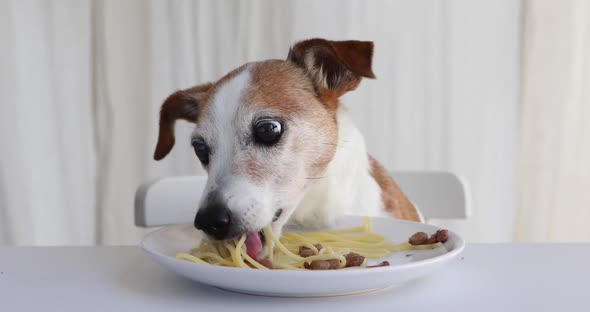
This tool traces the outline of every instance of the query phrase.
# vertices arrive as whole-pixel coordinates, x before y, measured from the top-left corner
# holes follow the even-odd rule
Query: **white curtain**
[[[271,58],[285,58],[289,47],[294,41],[312,37],[373,40],[376,44],[374,69],[378,79],[364,81],[359,89],[343,98],[367,138],[369,151],[392,170],[449,170],[465,176],[471,185],[472,216],[468,221],[437,222],[460,232],[471,241],[510,241],[515,203],[515,167],[519,113],[518,107],[520,2],[508,0],[398,1],[114,1],[6,1],[0,2],[0,126],[0,149],[0,244],[135,244],[143,232],[133,227],[133,195],[137,186],[146,180],[162,176],[202,173],[188,143],[189,124],[178,124],[178,144],[162,163],[151,159],[156,138],[158,110],[162,100],[174,90],[215,79],[245,62]]]
[[[519,241],[590,241],[590,229],[587,224],[590,217],[590,3],[584,0],[552,1],[540,0],[526,2],[524,64],[522,140],[520,182],[521,187],[520,206],[515,237]]]
[[[0,243],[17,244],[91,244],[95,242],[95,206],[94,177],[97,165],[94,147],[92,84],[91,18],[89,1],[50,2],[42,1],[0,1]]]

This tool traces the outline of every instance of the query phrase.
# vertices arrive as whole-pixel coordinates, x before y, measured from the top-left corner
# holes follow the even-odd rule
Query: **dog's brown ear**
[[[358,86],[362,77],[371,78],[375,78],[372,69],[373,43],[366,41],[331,41],[323,39],[312,39],[299,42],[290,49],[287,59],[301,67],[305,70],[312,80],[316,89],[321,96],[324,93],[330,93],[338,97],[348,91],[353,90]]]
[[[212,85],[208,83],[187,89],[178,91],[169,96],[164,102],[161,108],[160,115],[158,140],[154,155],[154,160],[161,160],[168,154],[174,145],[175,141],[174,131],[174,127],[176,120],[181,119],[191,122],[196,122],[197,114],[199,105],[205,95]]]

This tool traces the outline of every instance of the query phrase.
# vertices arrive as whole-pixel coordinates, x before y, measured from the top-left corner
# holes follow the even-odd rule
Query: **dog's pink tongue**
[[[259,233],[257,232],[253,232],[255,233],[251,233],[247,234],[247,237],[245,242],[247,250],[248,255],[252,258],[257,261],[257,257],[258,253],[262,250],[262,244]]]

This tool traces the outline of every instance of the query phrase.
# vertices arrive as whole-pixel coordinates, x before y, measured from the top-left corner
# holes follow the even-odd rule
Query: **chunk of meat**
[[[361,266],[365,259],[365,257],[359,254],[352,252],[350,252],[344,256],[346,259],[346,266],[344,267],[354,267]]]
[[[448,230],[444,229],[442,230],[437,230],[429,239],[430,241],[434,241],[434,243],[439,243],[437,242],[444,243],[448,240]]]
[[[310,262],[312,263],[304,263],[304,268],[312,270],[330,270],[339,269],[340,267],[340,261],[337,259],[331,259],[327,260],[315,260]]]
[[[326,260],[328,261],[330,265],[330,269],[339,269],[340,267],[340,261],[337,259],[328,259],[330,260]]]
[[[272,263],[268,258],[265,258],[258,261],[261,265],[262,265],[270,269],[274,269],[274,267]]]
[[[311,256],[316,255],[316,252],[312,249],[302,246],[300,247],[299,248],[299,255],[302,257],[307,257]]]
[[[299,255],[302,257],[307,257],[312,256],[317,254],[313,249],[302,246],[300,246],[299,249]],[[318,243],[319,244],[314,244],[314,245],[319,252],[323,247],[322,245]]]
[[[312,270],[329,270],[330,268],[330,264],[328,261],[324,260],[315,260],[310,263],[304,263],[304,268]]]
[[[429,238],[427,233],[422,232],[418,232],[411,236],[408,242],[412,245],[416,246],[417,245],[426,245],[430,244],[443,243],[448,240],[448,230],[444,229],[442,230],[438,230],[433,234]]]
[[[408,241],[411,245],[423,245],[428,244],[428,242],[429,238],[427,233],[423,232],[417,232],[410,237]]]

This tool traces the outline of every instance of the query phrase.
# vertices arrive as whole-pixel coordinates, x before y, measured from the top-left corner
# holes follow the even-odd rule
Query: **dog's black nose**
[[[225,238],[229,232],[231,224],[231,212],[225,204],[218,200],[214,200],[209,204],[199,210],[195,218],[194,225],[197,229],[202,230],[209,235],[217,239],[221,240]]]

